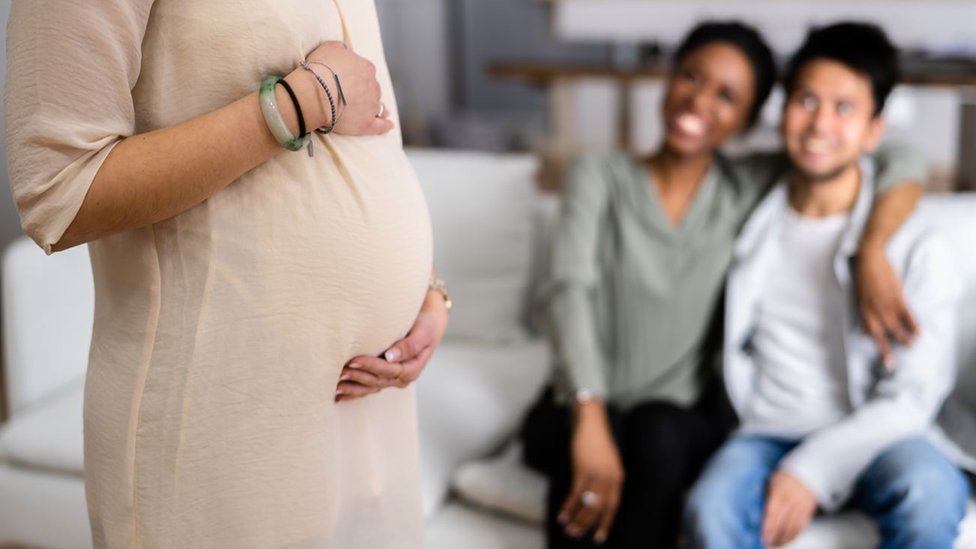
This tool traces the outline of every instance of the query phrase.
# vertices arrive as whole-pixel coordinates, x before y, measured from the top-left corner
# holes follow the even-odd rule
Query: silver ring
[[[380,109],[378,113],[376,114],[376,118],[383,118],[384,114],[386,113],[386,109],[385,104],[381,102]]]
[[[597,506],[599,503],[600,498],[595,492],[587,490],[581,493],[580,500],[583,506],[589,508]]]

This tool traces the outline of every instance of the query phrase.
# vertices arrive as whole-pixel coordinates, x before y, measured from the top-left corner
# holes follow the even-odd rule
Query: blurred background
[[[925,152],[932,163],[932,186],[942,189],[976,185],[976,155],[963,153],[976,151],[976,25],[976,1],[962,0],[377,0],[389,64],[394,75],[405,135],[410,145],[487,150],[532,150],[557,160],[581,149],[627,148],[639,153],[651,150],[660,136],[657,112],[661,90],[659,78],[676,43],[697,21],[713,18],[738,18],[753,24],[768,38],[781,62],[800,44],[808,27],[850,17],[880,23],[903,50],[906,83],[894,96],[886,113],[890,130],[886,138],[911,143]],[[780,96],[776,94],[768,104],[761,125],[742,146],[775,146]]]

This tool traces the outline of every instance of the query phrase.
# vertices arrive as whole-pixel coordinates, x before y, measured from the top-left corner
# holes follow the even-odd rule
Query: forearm
[[[606,406],[603,400],[594,397],[583,400],[574,399],[570,405],[573,432],[582,429],[592,429],[605,430],[609,434],[610,428]]]
[[[828,511],[836,510],[849,496],[857,480],[866,467],[887,448],[899,440],[923,435],[930,419],[929,414],[908,395],[899,395],[891,398],[876,399],[863,406],[845,419],[808,437],[781,460],[780,467],[799,479],[815,494],[820,505]]]
[[[861,248],[881,249],[901,226],[914,210],[924,190],[922,183],[910,183],[901,185],[877,197],[861,239]]]
[[[172,126],[127,138],[118,143],[100,167],[76,216],[53,249],[61,250],[117,233],[150,225],[177,215],[199,204],[243,174],[284,151],[268,129],[260,109],[258,93],[254,92],[230,105]],[[298,95],[308,127],[315,127],[332,117],[323,114],[313,80],[292,72],[288,79]],[[281,115],[294,135],[298,134],[297,115],[286,92],[278,85],[276,92]]]

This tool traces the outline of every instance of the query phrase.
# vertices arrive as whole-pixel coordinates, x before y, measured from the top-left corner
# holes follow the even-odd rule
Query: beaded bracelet
[[[342,107],[347,107],[347,102],[341,82],[338,75],[330,66],[320,62],[310,62],[310,64],[318,65],[327,68],[333,76],[336,86],[339,98],[339,102]],[[339,115],[341,118],[341,111]]]
[[[315,129],[316,132],[325,135],[329,134],[335,129],[344,110],[337,112],[336,103],[335,98],[325,82],[311,67],[309,62],[303,61],[301,64],[302,68],[310,72],[318,82],[324,91],[329,102],[332,119],[332,124],[329,126]],[[340,83],[338,77],[334,71],[326,65],[319,63],[313,63],[325,66],[333,73],[339,98],[342,106],[345,107],[347,103]]]
[[[341,82],[337,73],[328,65],[318,62],[311,62],[310,64],[320,65],[328,69],[333,76],[336,87],[339,103],[342,108],[338,113],[337,117],[333,123],[333,127],[337,126],[339,120],[344,112],[347,105],[347,102]]]
[[[289,151],[297,151],[304,147],[306,143],[310,141],[310,136],[306,135],[297,139],[291,132],[281,115],[278,106],[275,93],[276,84],[283,79],[278,76],[268,76],[262,82],[259,94],[259,101],[263,117],[271,133],[280,144]]]

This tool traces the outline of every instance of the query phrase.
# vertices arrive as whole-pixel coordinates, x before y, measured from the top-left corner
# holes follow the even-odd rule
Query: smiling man
[[[728,393],[742,423],[739,430],[712,459],[688,499],[685,522],[693,547],[746,549],[781,546],[795,539],[808,525],[818,507],[829,513],[846,506],[866,512],[879,526],[883,549],[951,549],[966,507],[969,485],[934,421],[954,383],[955,302],[960,287],[947,249],[914,219],[905,223],[885,249],[888,259],[905,282],[905,295],[921,326],[913,345],[896,347],[893,361],[888,365],[860,327],[850,266],[872,201],[873,167],[865,156],[879,141],[885,127],[880,114],[898,75],[896,51],[882,31],[871,24],[843,23],[813,31],[793,58],[787,74],[782,133],[793,166],[792,173],[758,206],[739,237],[728,282],[724,364]]]

